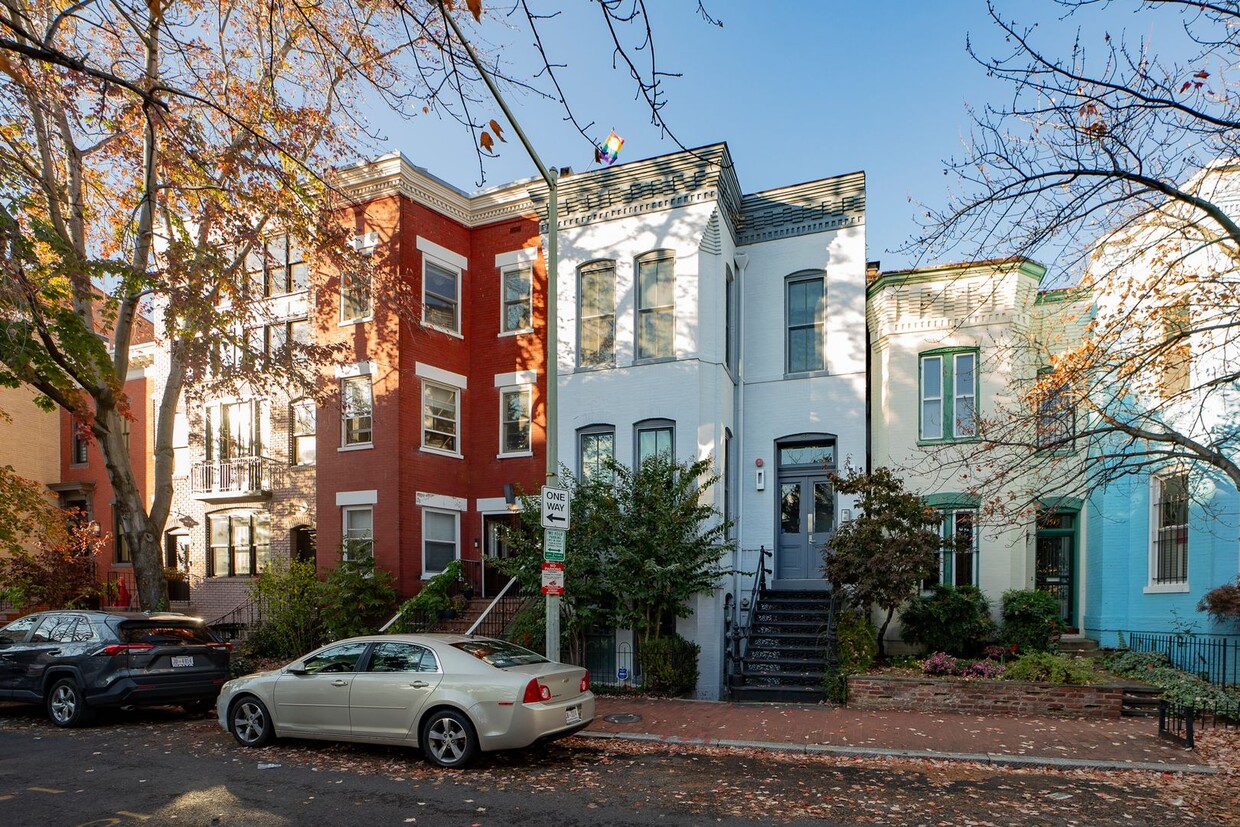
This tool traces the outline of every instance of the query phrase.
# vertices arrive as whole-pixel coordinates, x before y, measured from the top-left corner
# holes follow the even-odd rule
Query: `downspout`
[[[743,403],[745,386],[743,381],[745,357],[744,338],[744,276],[749,260],[748,254],[736,252],[734,259],[736,266],[735,282],[736,300],[736,374],[735,379],[737,388],[734,398],[734,411],[733,420],[736,426],[734,460],[738,468],[730,470],[736,480],[733,494],[737,544],[733,568],[733,593],[739,602],[739,590],[740,562],[743,546],[743,510],[741,506],[744,475],[741,470],[744,466],[745,448],[744,407]]]

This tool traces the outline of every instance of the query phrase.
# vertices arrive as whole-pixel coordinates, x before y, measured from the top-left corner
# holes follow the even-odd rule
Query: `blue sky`
[[[664,118],[687,147],[726,140],[745,193],[863,169],[868,176],[867,255],[890,270],[916,263],[909,255],[896,252],[915,231],[916,202],[945,204],[950,179],[943,174],[943,159],[960,153],[969,128],[968,107],[1003,101],[1012,90],[989,78],[965,53],[966,35],[988,51],[1004,48],[981,0],[904,1],[900,0],[707,0],[707,9],[725,25],[713,28],[698,15],[696,0],[649,0],[659,68],[684,75],[666,80]],[[566,0],[553,4],[530,0],[534,9],[550,5],[574,7],[548,24],[543,36],[555,61],[568,64],[561,77],[579,121],[596,123],[590,133],[600,139],[612,128],[626,139],[621,162],[676,151],[676,145],[649,125],[649,113],[633,100],[636,90],[624,70],[612,70],[606,32],[594,7]],[[404,121],[377,112],[374,123],[388,140],[376,152],[397,150],[461,189],[474,190],[482,183],[470,136],[454,121],[421,114]],[[1160,32],[1148,15],[1137,17],[1117,7],[1090,11],[1092,18],[1055,19],[1063,11],[1046,0],[997,0],[998,8],[1025,24],[1038,15],[1039,38],[1053,53],[1066,54],[1077,25],[1104,26],[1112,33],[1171,40],[1176,33],[1170,22]],[[591,148],[552,107],[516,90],[505,90],[511,106],[546,163],[582,171],[594,167]],[[520,73],[529,70],[530,37],[515,26],[505,27],[502,13],[513,0],[488,0],[483,4],[499,16],[472,33],[476,43]],[[485,161],[486,187],[534,175],[535,167],[512,135],[510,143],[499,145],[500,156]],[[474,114],[499,117],[499,108],[482,106]]]

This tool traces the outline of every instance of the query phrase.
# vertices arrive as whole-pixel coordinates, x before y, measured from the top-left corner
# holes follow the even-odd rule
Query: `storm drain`
[[[604,719],[606,722],[618,724],[636,723],[642,721],[642,716],[634,713],[619,713],[605,716]]]

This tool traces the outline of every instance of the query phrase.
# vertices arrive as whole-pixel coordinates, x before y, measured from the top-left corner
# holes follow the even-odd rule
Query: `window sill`
[[[419,450],[421,452],[453,459],[463,460],[464,458],[462,454],[425,447],[420,447]]]
[[[576,365],[573,372],[593,372],[616,369],[617,365],[613,362],[608,363],[590,364],[582,364]]]
[[[373,321],[373,315],[367,315],[367,316],[354,319],[342,320],[338,322],[337,327],[346,327]]]
[[[533,328],[522,328],[522,329],[507,331],[502,331],[497,334],[497,337],[511,337],[532,334],[535,332]]]
[[[825,377],[834,375],[826,368],[806,371],[786,371],[782,377],[786,380]]]
[[[631,365],[637,366],[675,362],[680,360],[680,357],[673,355],[662,356],[635,358]]]
[[[981,441],[974,435],[969,437],[953,437],[934,439],[929,439],[919,438],[916,443],[918,447],[929,446],[973,443]]]
[[[459,332],[433,324],[424,320],[420,323],[423,328],[432,330],[443,333],[452,337],[464,340],[463,334]]]
[[[1188,593],[1190,588],[1188,583],[1160,584],[1152,583],[1146,585],[1143,589],[1143,594],[1175,594]]]
[[[497,459],[522,458],[532,457],[533,455],[532,449],[527,451],[519,452],[503,453],[497,454]]]
[[[341,446],[337,448],[337,452],[347,452],[363,450],[369,450],[374,447],[373,443],[365,443],[355,445]]]

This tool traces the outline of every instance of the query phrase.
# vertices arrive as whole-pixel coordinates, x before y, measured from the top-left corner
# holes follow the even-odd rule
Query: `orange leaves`
[[[466,0],[466,5],[468,9],[473,16],[476,22],[480,22],[482,13],[482,4],[481,0]],[[453,8],[454,0],[444,0],[444,5],[450,10]]]
[[[503,137],[503,130],[499,123],[495,120],[491,119],[488,124],[489,130],[485,129],[481,132],[479,140],[479,145],[482,150],[493,155],[494,139],[497,138],[502,142],[506,142],[506,138]],[[491,136],[494,131],[494,138]]]

